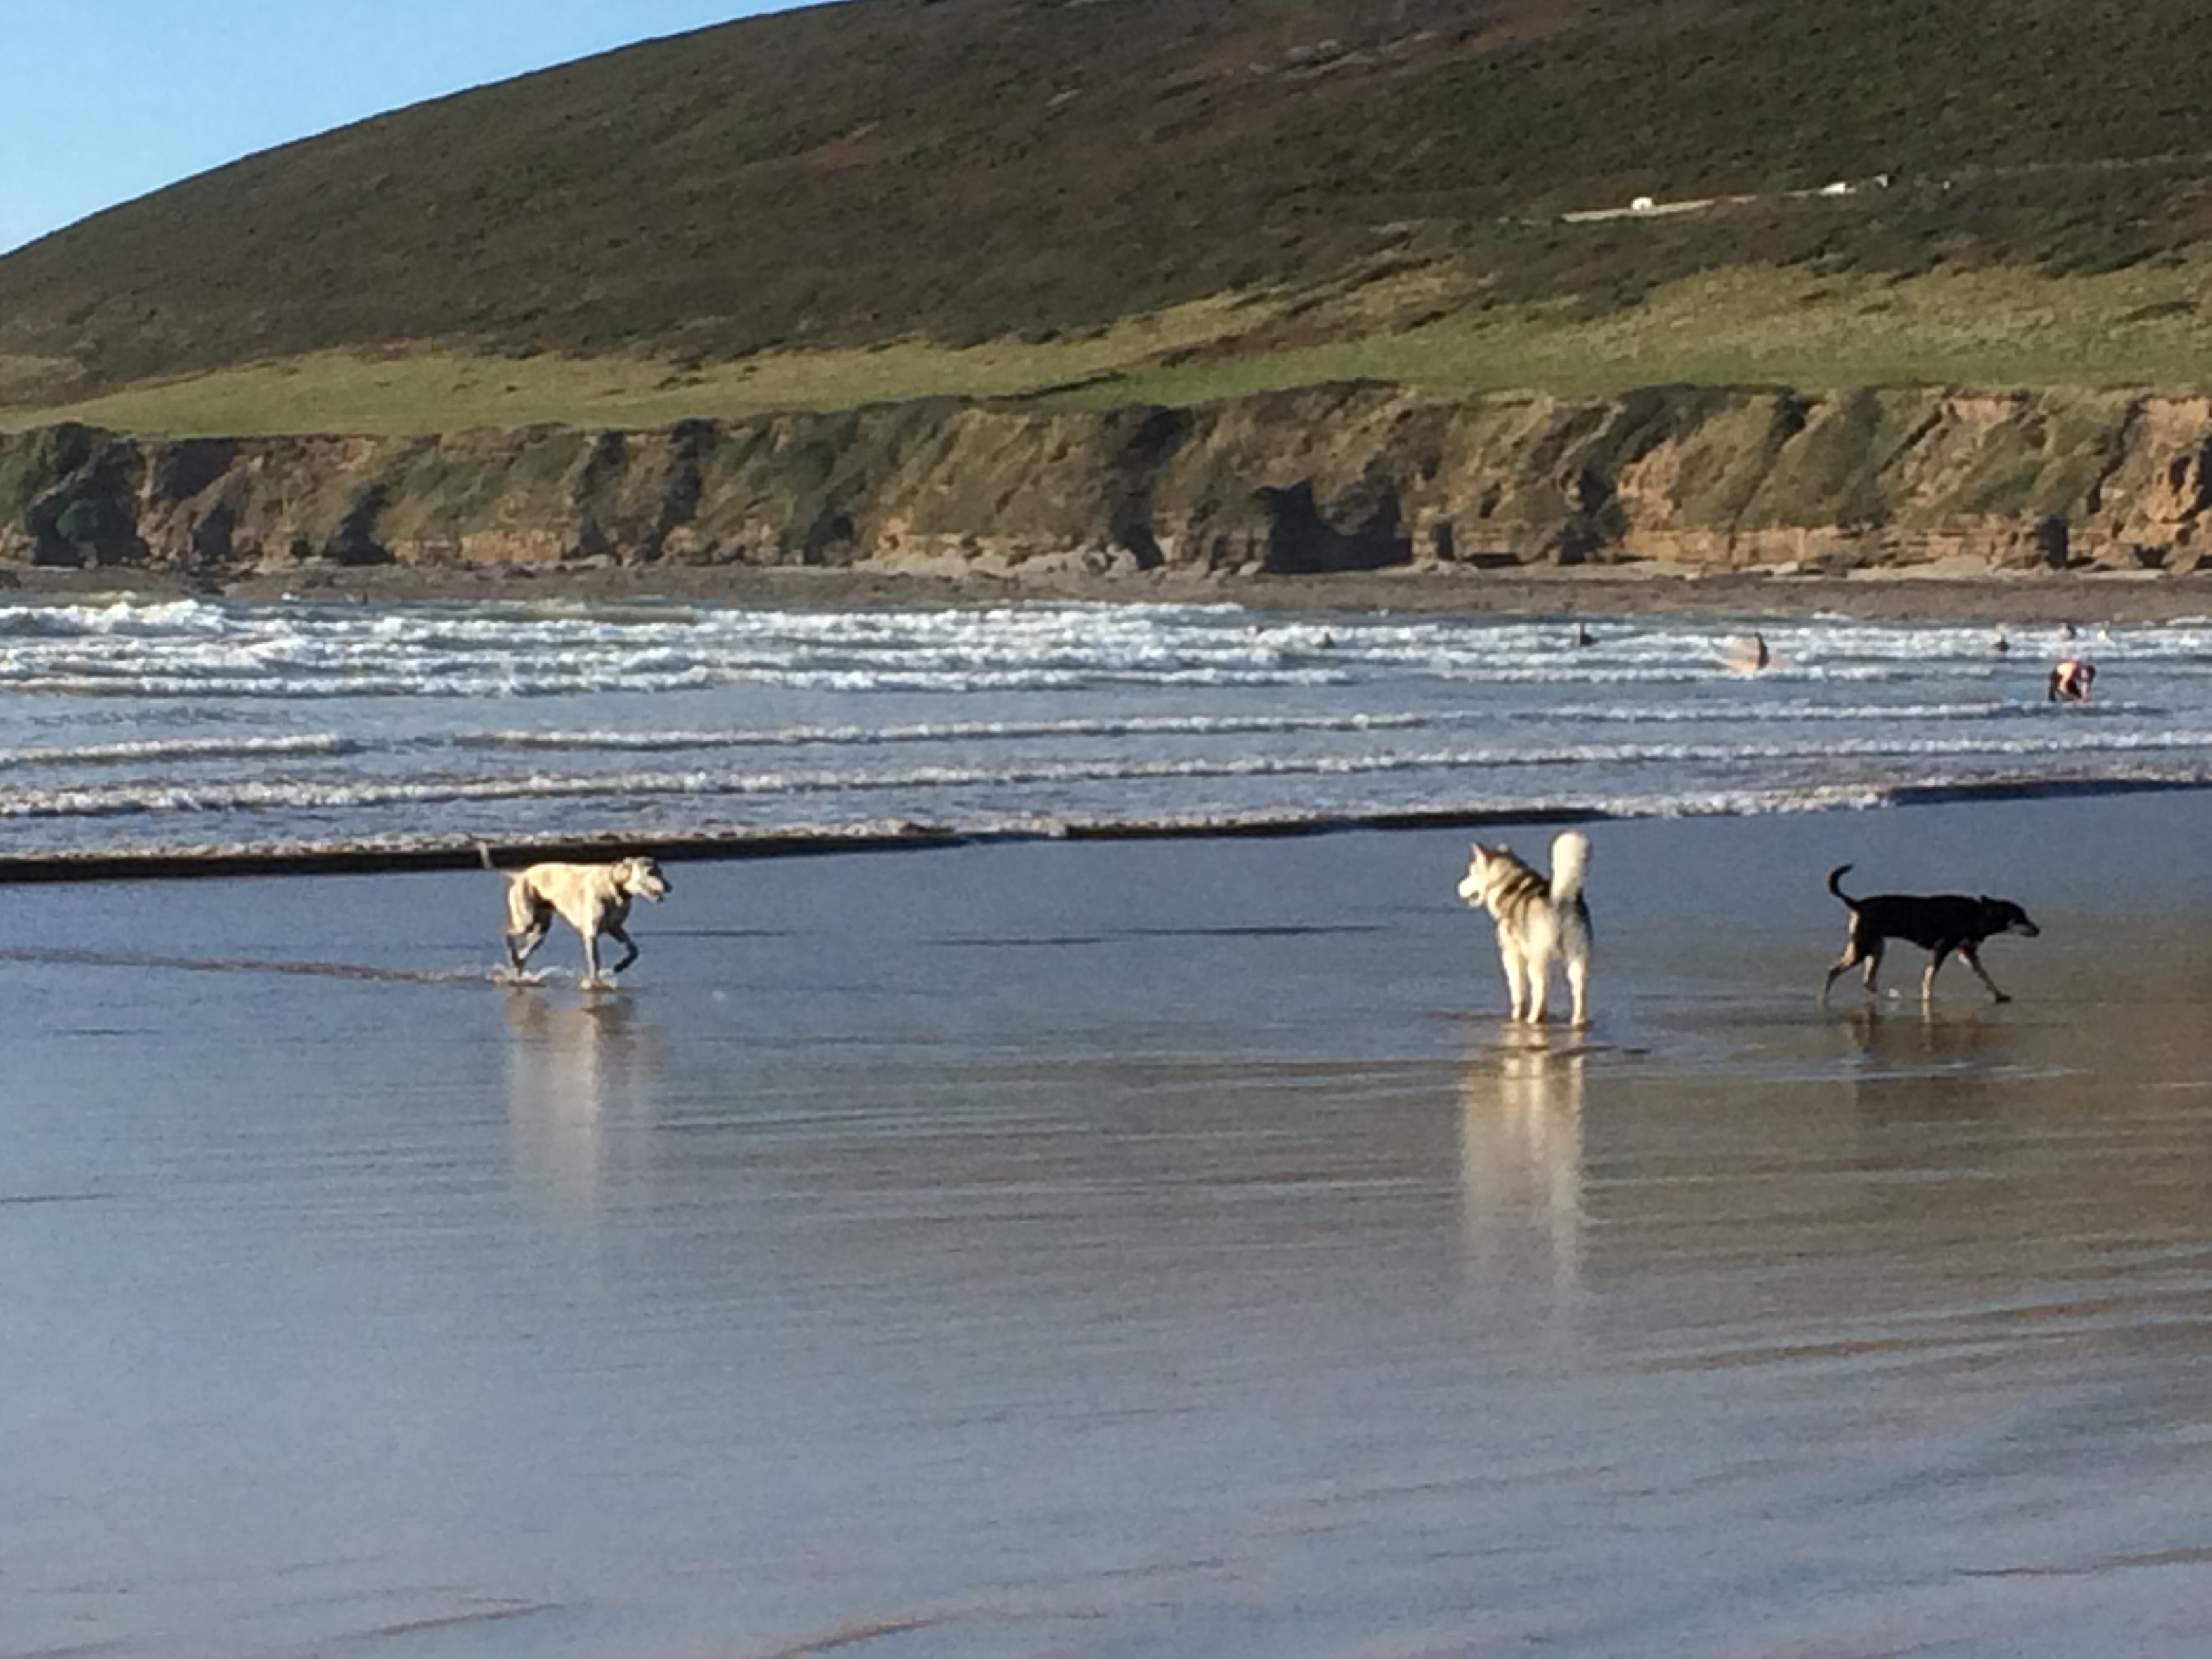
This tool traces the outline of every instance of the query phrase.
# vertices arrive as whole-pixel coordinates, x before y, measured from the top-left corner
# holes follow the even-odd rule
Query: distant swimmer
[[[2062,640],[2073,641],[2077,635],[2077,631],[2072,622],[2066,622],[2062,623],[2059,632]]]
[[[2095,665],[2080,659],[2069,657],[2061,660],[2051,672],[2047,685],[2046,701],[2080,703],[2087,702],[2096,673]]]
[[[1999,654],[2008,653],[2010,647],[2008,639],[2002,630],[1999,629],[1996,634],[1991,648]]]
[[[1595,637],[1585,625],[1577,622],[1572,643],[1577,648],[1589,647],[1595,643]]]
[[[1737,642],[1722,654],[1723,664],[1737,672],[1748,675],[1760,672],[1773,665],[1776,660],[1760,633],[1754,632],[1749,640]]]

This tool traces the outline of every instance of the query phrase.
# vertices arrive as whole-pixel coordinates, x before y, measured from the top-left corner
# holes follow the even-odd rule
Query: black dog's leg
[[[1969,964],[1997,1003],[2007,1003],[2012,999],[2000,989],[1981,963],[1976,946],[1970,944],[1960,946],[1958,953]]]
[[[1862,951],[1862,958],[1864,963],[1863,988],[1869,994],[1875,994],[1877,990],[1876,981],[1883,954],[1883,941],[1878,940]]]
[[[1923,1003],[1932,1000],[1935,983],[1939,969],[1955,947],[1946,945],[1933,951],[1923,976],[1922,993]]]
[[[1820,994],[1820,1001],[1825,1006],[1836,980],[1862,963],[1865,963],[1865,983],[1869,993],[1874,989],[1874,977],[1879,964],[1882,945],[1879,937],[1869,942],[1860,925],[1857,913],[1854,911],[1852,926],[1843,953],[1829,970]]]
[[[621,975],[639,956],[639,948],[619,923],[609,922],[605,929],[607,934],[617,940],[624,947],[625,955],[607,971],[613,975]]]
[[[1851,969],[1858,963],[1858,958],[1852,949],[1847,947],[1845,952],[1828,970],[1820,992],[1820,1000],[1824,1005],[1827,1002],[1833,985],[1837,979]]]

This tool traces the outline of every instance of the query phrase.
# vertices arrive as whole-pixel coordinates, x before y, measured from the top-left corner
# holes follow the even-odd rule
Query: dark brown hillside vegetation
[[[739,354],[779,343],[860,343],[921,334],[944,342],[1085,329],[1178,301],[1251,286],[1336,283],[1402,262],[1448,261],[1466,296],[1564,295],[1618,306],[1671,274],[1748,259],[1912,270],[1942,259],[2092,269],[2158,255],[2212,234],[2203,112],[2212,106],[2212,58],[2193,50],[2201,10],[2172,0],[853,0],[644,46],[406,111],[240,162],[106,214],[0,261],[0,356],[74,362],[94,385],[325,348],[445,340],[520,352],[640,347],[680,356]],[[1895,182],[1844,210],[1765,210],[1672,222],[1559,227],[1556,212],[1654,196],[1776,191],[1883,173]]]

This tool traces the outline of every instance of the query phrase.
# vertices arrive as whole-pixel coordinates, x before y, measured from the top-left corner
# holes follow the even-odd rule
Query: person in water
[[[1748,639],[1731,646],[1722,656],[1723,664],[1737,672],[1748,675],[1759,673],[1769,668],[1775,659],[1762,634],[1755,632]]]
[[[2046,701],[2080,703],[2087,702],[2096,673],[2094,665],[2077,658],[2069,657],[2063,659],[2051,669],[2047,685]]]

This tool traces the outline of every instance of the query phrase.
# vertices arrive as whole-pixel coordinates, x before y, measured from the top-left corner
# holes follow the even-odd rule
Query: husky
[[[1467,871],[1456,890],[1469,907],[1486,910],[1493,916],[1514,1020],[1540,1024],[1546,1018],[1550,972],[1555,960],[1563,963],[1571,996],[1571,1021],[1577,1027],[1588,1024],[1587,994],[1592,932],[1583,889],[1589,854],[1589,840],[1581,832],[1571,830],[1559,834],[1551,845],[1552,871],[1548,878],[1514,854],[1504,842],[1491,848],[1475,842]]]
[[[1844,953],[1829,971],[1820,994],[1824,1004],[1836,979],[1863,962],[1864,988],[1873,993],[1885,945],[1889,939],[1901,939],[1932,952],[1922,978],[1923,1003],[1931,1000],[1936,973],[1949,955],[1955,953],[1967,963],[1999,1004],[2011,1000],[1994,981],[1978,960],[1978,945],[1989,938],[2005,932],[2035,938],[2040,931],[2018,903],[1984,896],[1884,894],[1854,899],[1840,888],[1840,878],[1854,866],[1847,864],[1830,872],[1826,887],[1850,912],[1850,929]]]
[[[582,985],[586,989],[603,989],[636,959],[640,949],[623,928],[634,896],[659,902],[671,890],[654,860],[639,855],[603,864],[548,862],[512,872],[497,870],[489,848],[478,843],[483,866],[507,879],[507,924],[503,938],[514,973],[520,975],[530,956],[544,942],[556,914],[567,921],[580,937],[586,972]],[[604,975],[599,963],[597,943],[603,933],[623,945],[626,955]]]

